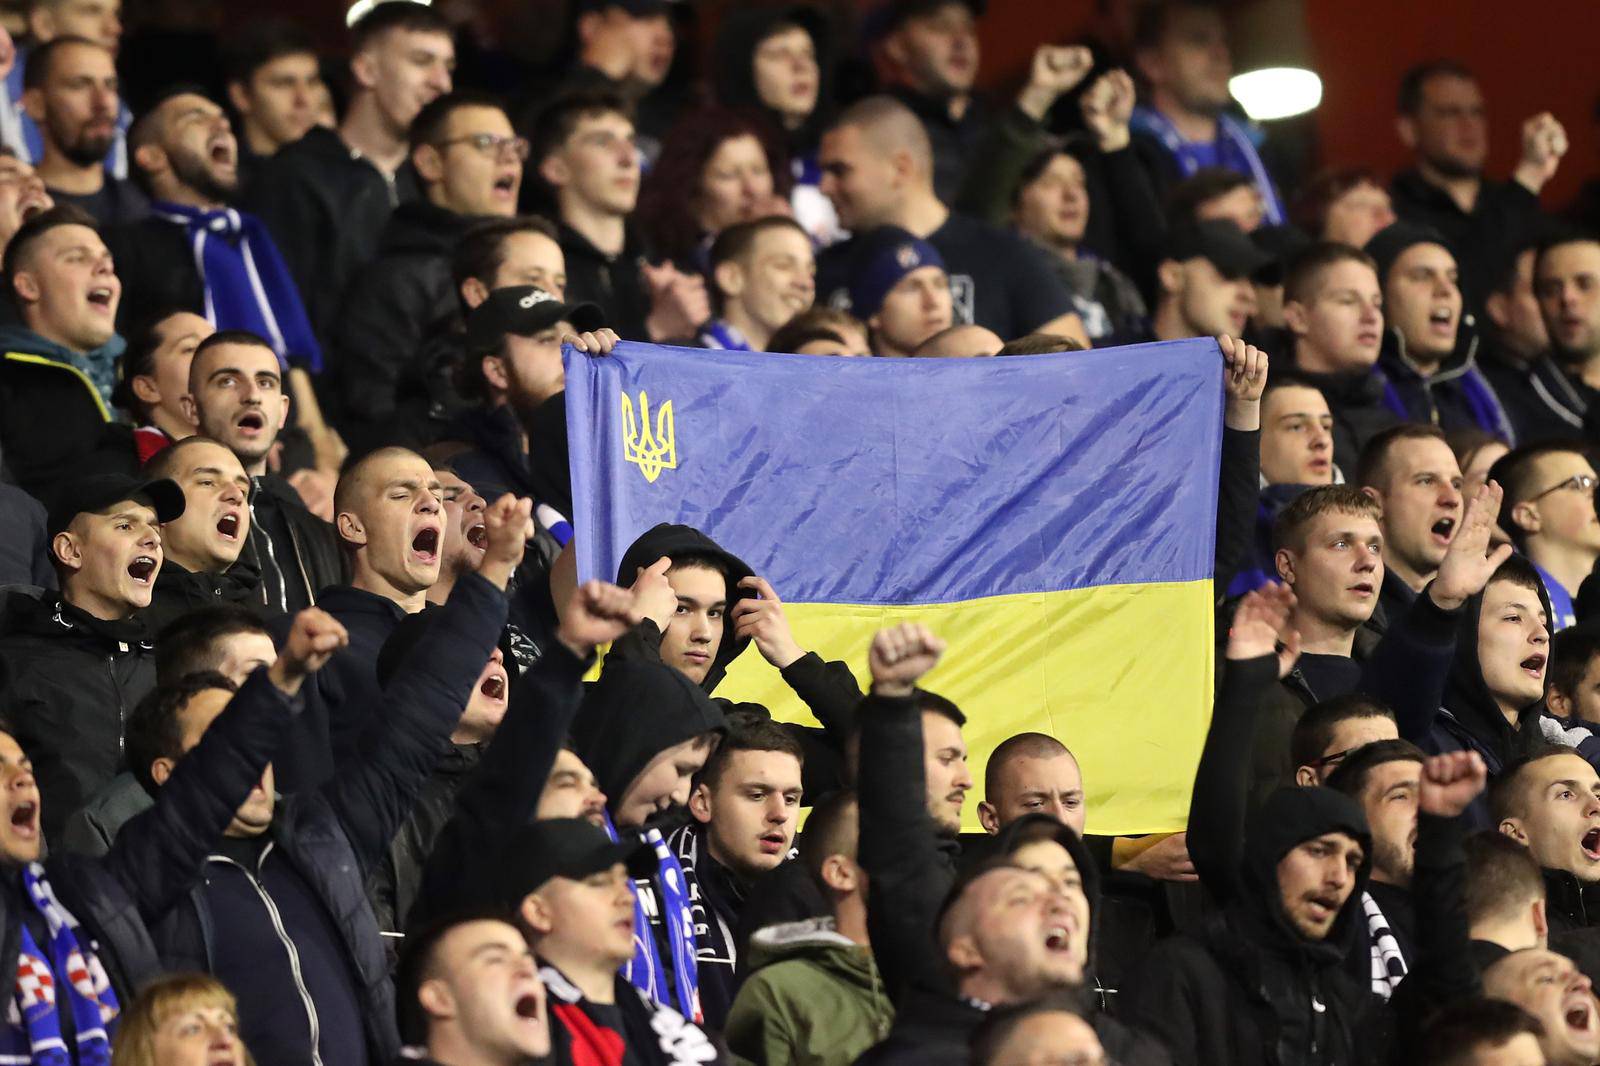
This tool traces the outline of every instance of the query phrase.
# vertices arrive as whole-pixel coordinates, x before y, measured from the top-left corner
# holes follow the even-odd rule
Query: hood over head
[[[719,63],[713,74],[713,87],[717,101],[726,107],[738,109],[759,109],[782,131],[778,115],[760,101],[755,83],[754,54],[759,45],[782,26],[797,25],[810,35],[816,52],[819,74],[817,105],[806,121],[794,131],[784,131],[791,153],[805,154],[816,146],[826,122],[831,117],[832,57],[832,35],[826,16],[814,7],[797,4],[787,6],[767,7],[754,5],[734,7],[724,19],[717,35],[715,55],[749,58]]]
[[[706,560],[722,571],[727,580],[728,591],[727,608],[729,615],[736,601],[754,596],[751,590],[738,587],[741,580],[754,574],[750,566],[692,526],[662,523],[643,534],[627,549],[619,565],[617,585],[631,589],[638,570],[650,566],[663,556],[672,559],[674,568],[683,560],[691,557]],[[743,652],[750,642],[749,638],[736,638],[732,624],[728,622],[724,628],[721,642],[702,686],[706,693],[712,693],[725,675],[730,664]]]
[[[1478,650],[1478,641],[1484,592],[1468,599],[1458,629],[1454,658],[1444,691],[1444,707],[1476,740],[1485,750],[1500,760],[1502,766],[1516,758],[1526,746],[1541,741],[1541,733],[1535,724],[1546,709],[1543,697],[1520,710],[1516,729],[1507,722],[1484,677]],[[1529,565],[1546,618],[1553,617],[1550,601],[1542,581]]]
[[[612,806],[620,802],[627,788],[660,752],[708,732],[722,733],[727,727],[722,711],[699,686],[671,667],[649,661],[607,659],[600,680],[588,686],[572,731],[573,748],[593,773]]]
[[[1335,959],[1342,959],[1361,917],[1361,895],[1368,883],[1372,860],[1371,838],[1363,809],[1357,800],[1328,788],[1319,786],[1310,788],[1286,787],[1273,792],[1248,822],[1240,882],[1243,906],[1263,928],[1275,948],[1332,954]],[[1360,844],[1365,854],[1351,891],[1324,942],[1308,943],[1294,928],[1283,910],[1277,874],[1278,865],[1285,855],[1303,842],[1334,832],[1347,834]]]

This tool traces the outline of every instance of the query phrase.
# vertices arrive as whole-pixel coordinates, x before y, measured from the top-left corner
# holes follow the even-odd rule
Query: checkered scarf
[[[1408,967],[1397,940],[1377,903],[1369,893],[1362,892],[1361,903],[1368,925],[1370,940],[1371,988],[1374,994],[1387,1001],[1407,974]]]
[[[0,1066],[111,1066],[110,1035],[121,1010],[106,973],[96,956],[79,947],[76,921],[56,898],[39,863],[25,866],[22,879],[29,899],[44,918],[50,935],[47,953],[41,950],[24,921],[21,925],[21,944],[14,995],[7,1010],[7,1025],[0,1027]],[[75,1030],[76,1055],[69,1051],[62,1034],[57,989],[65,991]]]

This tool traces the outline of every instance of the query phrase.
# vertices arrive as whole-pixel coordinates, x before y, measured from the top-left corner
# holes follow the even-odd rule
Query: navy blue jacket
[[[274,846],[316,893],[342,940],[337,946],[349,962],[363,999],[368,1056],[382,1062],[398,1053],[399,1047],[387,954],[365,888],[368,875],[381,863],[394,836],[442,754],[506,620],[506,596],[482,577],[471,573],[459,579],[430,637],[428,654],[408,661],[382,695],[383,716],[369,733],[359,755],[340,764],[340,773],[320,788],[283,798],[268,831]],[[228,933],[212,920],[204,889],[197,887],[164,914],[153,933],[167,969],[212,971],[218,938]],[[246,1027],[251,1004],[272,991],[235,988]]]

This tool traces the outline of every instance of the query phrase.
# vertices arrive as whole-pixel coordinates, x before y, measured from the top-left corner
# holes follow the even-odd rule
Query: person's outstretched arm
[[[1482,486],[1468,503],[1462,521],[1434,580],[1418,595],[1409,611],[1391,626],[1363,669],[1363,691],[1395,710],[1400,736],[1417,743],[1427,737],[1442,705],[1444,689],[1453,660],[1456,636],[1464,604],[1484,589],[1495,572],[1513,551],[1509,544],[1490,551],[1491,533],[1497,521],[1503,495],[1500,485],[1492,481]]]
[[[386,707],[367,734],[361,758],[346,766],[322,789],[337,813],[365,875],[384,855],[437,764],[504,627],[509,606],[505,591],[523,553],[532,502],[506,495],[484,512],[489,544],[477,572],[459,578],[430,632],[425,653],[413,657],[394,675],[384,693]]]
[[[1216,702],[1195,779],[1187,830],[1189,854],[1201,879],[1221,903],[1235,896],[1248,808],[1250,772],[1258,712],[1266,690],[1290,671],[1299,655],[1299,635],[1289,627],[1296,598],[1286,585],[1269,585],[1247,594],[1240,602],[1230,627],[1223,683]]]
[[[593,580],[574,590],[563,613],[557,641],[531,670],[517,679],[509,707],[484,757],[457,794],[454,813],[440,833],[422,871],[418,896],[410,915],[397,916],[403,927],[419,927],[438,915],[483,902],[473,894],[494,884],[494,867],[505,841],[534,817],[547,780],[583,699],[582,675],[593,660],[595,646],[617,638],[632,623],[632,598],[628,591]]]
[[[1226,394],[1214,550],[1214,585],[1220,598],[1239,572],[1251,563],[1255,550],[1255,528],[1260,492],[1260,403],[1268,377],[1268,355],[1255,347],[1230,336],[1217,337],[1226,365],[1224,380]]]
[[[156,922],[189,890],[241,805],[260,780],[296,710],[302,684],[349,640],[342,624],[320,609],[310,608],[297,614],[277,661],[254,672],[206,730],[194,748],[184,754],[157,795],[155,805],[124,824],[101,861],[128,890],[146,921]]]
[[[938,663],[946,645],[923,626],[904,624],[877,632],[868,655],[874,683],[858,712],[860,727],[860,756],[857,784],[860,817],[859,860],[872,887],[868,895],[869,929],[878,965],[891,998],[897,998],[916,977],[929,977],[944,971],[935,940],[936,915],[956,875],[949,853],[940,847],[939,831],[928,810],[922,715],[915,696],[915,683]]]

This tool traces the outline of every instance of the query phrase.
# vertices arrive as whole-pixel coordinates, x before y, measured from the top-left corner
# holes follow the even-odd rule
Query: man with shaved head
[[[1032,732],[1011,736],[996,748],[986,765],[985,798],[978,806],[979,818],[987,833],[997,834],[1006,826],[1028,814],[1046,814],[1069,826],[1082,836],[1086,817],[1082,774],[1075,756],[1058,739],[1042,733]]]
[[[290,760],[289,781],[292,788],[315,782],[333,770],[328,755],[339,758],[354,751],[366,724],[383,706],[376,665],[379,651],[402,619],[425,608],[427,590],[438,580],[445,546],[445,512],[441,481],[427,460],[404,448],[382,448],[367,455],[347,468],[338,481],[334,500],[335,524],[341,547],[350,563],[351,582],[321,590],[317,603],[346,627],[350,643],[331,659],[307,694],[308,712],[327,729],[324,737],[307,737],[308,747]]]
[[[950,274],[956,323],[981,325],[1001,337],[1016,337],[1036,331],[1062,333],[1088,342],[1066,290],[1052,269],[1044,252],[1016,234],[950,210],[934,192],[932,148],[920,119],[904,104],[886,95],[865,98],[844,111],[821,139],[822,191],[832,200],[842,223],[859,237],[826,250],[818,257],[816,290],[820,301],[843,304],[860,235],[882,226],[898,226],[937,248]]]
[[[267,339],[280,358],[319,368],[321,355],[296,284],[267,228],[255,216],[231,207],[239,186],[238,145],[226,112],[200,89],[179,86],[142,113],[129,132],[134,178],[152,202],[150,217],[114,228],[107,238],[126,279],[125,315],[144,313],[149,307],[174,307],[205,314],[219,330],[249,330]]]

